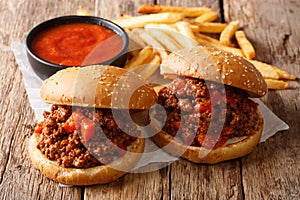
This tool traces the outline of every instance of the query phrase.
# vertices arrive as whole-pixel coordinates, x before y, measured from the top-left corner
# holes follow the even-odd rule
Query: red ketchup
[[[57,26],[44,31],[35,38],[32,43],[32,49],[35,54],[41,58],[49,62],[61,65],[70,66],[81,66],[95,64],[111,59],[118,54],[122,50],[123,44],[121,37],[111,30],[97,24],[77,23],[72,24],[66,24]]]

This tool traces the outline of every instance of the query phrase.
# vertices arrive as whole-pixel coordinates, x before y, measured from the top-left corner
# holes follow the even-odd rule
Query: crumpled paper
[[[43,115],[42,114],[44,110],[48,110],[50,108],[49,104],[44,103],[40,97],[40,89],[42,84],[42,80],[35,74],[30,65],[27,58],[26,52],[25,45],[19,42],[12,42],[11,47],[20,70],[22,71],[25,86],[29,99],[30,104],[35,113],[36,119],[39,121],[43,119]],[[152,171],[158,168],[160,168],[178,159],[178,157],[171,156],[155,145],[150,139],[146,139],[145,153],[143,154],[141,159],[132,172],[138,172]],[[260,142],[264,142],[270,137],[277,133],[278,131],[287,130],[289,127],[285,122],[280,119],[262,102],[258,99],[252,99],[259,104],[259,109],[264,119],[264,127],[262,135]]]

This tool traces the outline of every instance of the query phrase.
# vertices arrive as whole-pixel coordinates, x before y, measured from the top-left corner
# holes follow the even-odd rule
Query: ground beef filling
[[[180,139],[186,144],[194,146],[200,146],[215,147],[222,146],[229,138],[245,136],[255,133],[253,132],[259,119],[257,112],[257,104],[248,98],[248,94],[242,90],[228,86],[225,86],[218,83],[206,81],[200,79],[181,77],[179,77],[166,87],[160,90],[158,99],[158,103],[162,105],[167,110],[167,118],[163,130],[171,135]],[[159,111],[157,117],[163,116]],[[223,118],[223,124],[220,118]],[[209,135],[207,133],[209,129]]]
[[[34,132],[39,135],[39,139],[37,147],[49,160],[57,161],[58,165],[67,168],[88,168],[104,164],[108,164],[125,153],[129,145],[136,140],[140,133],[134,124],[130,124],[127,119],[128,119],[127,112],[121,110],[113,113],[111,109],[96,109],[66,106],[60,105],[52,105],[50,112],[46,111],[44,113],[44,121],[40,122]],[[114,119],[117,115],[118,125]],[[131,133],[129,135],[125,133]]]

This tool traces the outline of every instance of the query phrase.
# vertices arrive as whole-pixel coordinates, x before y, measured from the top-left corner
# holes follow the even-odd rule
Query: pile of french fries
[[[181,49],[199,45],[213,47],[239,55],[243,57],[253,64],[261,73],[265,80],[269,89],[284,89],[289,88],[289,81],[297,79],[295,76],[274,66],[255,60],[255,49],[247,37],[244,31],[239,29],[239,21],[234,21],[227,23],[221,23],[216,21],[218,18],[218,13],[209,8],[203,7],[180,7],[157,5],[142,5],[137,11],[143,15],[131,16],[124,14],[118,19],[113,21],[126,30],[131,41],[130,56],[126,64],[125,68],[141,74],[143,78],[148,79],[158,70],[160,64],[170,52],[175,52]]]

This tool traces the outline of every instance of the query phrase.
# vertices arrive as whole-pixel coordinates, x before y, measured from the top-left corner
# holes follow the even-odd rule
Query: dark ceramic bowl
[[[111,65],[119,67],[123,67],[126,61],[126,57],[129,43],[129,39],[125,31],[121,27],[114,23],[108,20],[102,18],[90,16],[63,16],[57,18],[51,19],[40,24],[33,28],[29,33],[26,39],[26,46],[27,56],[30,63],[35,73],[43,80],[47,78],[56,72],[60,70],[72,66],[66,66],[52,63],[41,58],[35,54],[32,50],[31,45],[32,47],[32,42],[36,37],[39,34],[47,29],[61,25],[75,23],[87,23],[100,25],[115,32],[115,33],[121,37],[123,44],[121,51],[117,55],[110,59],[99,63],[94,63],[92,64]],[[83,65],[79,67],[84,67]]]

